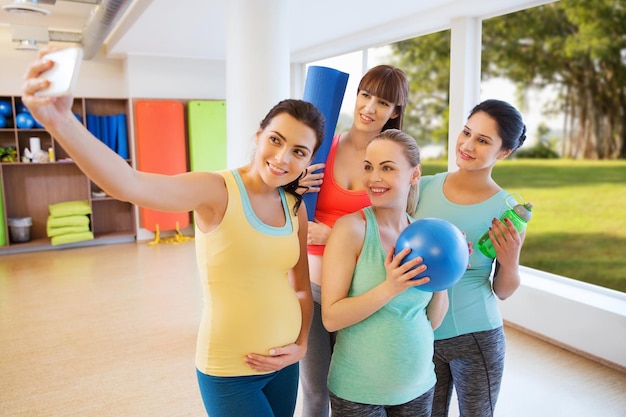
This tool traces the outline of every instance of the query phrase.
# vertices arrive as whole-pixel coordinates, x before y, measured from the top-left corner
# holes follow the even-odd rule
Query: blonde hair
[[[402,146],[404,155],[411,166],[413,168],[420,166],[420,150],[414,138],[408,134],[398,129],[387,129],[376,136],[371,140],[389,140]],[[419,194],[419,182],[411,185],[408,196],[406,212],[412,217],[416,214]]]

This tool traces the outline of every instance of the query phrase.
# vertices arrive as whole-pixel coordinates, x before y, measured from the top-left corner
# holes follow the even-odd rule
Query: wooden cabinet
[[[0,117],[4,117],[4,121],[0,119],[0,147],[5,149],[15,147],[15,161],[0,161],[0,175],[2,190],[3,215],[0,221],[6,235],[6,244],[0,247],[0,254],[45,250],[59,248],[134,241],[136,237],[135,209],[132,204],[104,196],[100,189],[88,179],[68,156],[64,150],[47,131],[29,123],[22,114],[24,109],[19,97],[7,96],[0,96]],[[48,205],[55,203],[74,200],[88,200],[92,209],[90,227],[95,239],[66,245],[52,246],[46,232],[46,226],[49,213]],[[129,111],[127,99],[109,99],[75,98],[72,111],[86,126],[88,117],[121,116],[123,120],[124,140],[129,141],[127,118]],[[11,242],[7,218],[32,217],[31,238],[29,242],[19,243]],[[54,161],[33,163],[27,161],[32,138],[39,138],[45,161],[50,151],[50,155],[54,154]],[[10,103],[11,113],[7,114],[6,103]],[[126,149],[131,144],[125,143]]]

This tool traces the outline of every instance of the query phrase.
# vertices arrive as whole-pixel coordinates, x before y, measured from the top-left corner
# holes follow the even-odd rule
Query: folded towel
[[[80,226],[89,225],[90,220],[88,216],[84,215],[71,215],[73,216],[57,217],[49,216],[47,220],[47,227],[50,228],[62,227],[75,226]]]
[[[92,231],[86,232],[72,233],[51,237],[51,244],[54,246],[71,243],[95,239]]]
[[[78,200],[76,201],[69,201],[52,204],[48,206],[50,215],[54,217],[61,217],[77,215],[85,215],[93,213],[87,200]]]
[[[58,236],[66,234],[88,232],[90,230],[88,225],[83,225],[81,226],[77,226],[55,227],[47,227],[47,236],[50,237]]]

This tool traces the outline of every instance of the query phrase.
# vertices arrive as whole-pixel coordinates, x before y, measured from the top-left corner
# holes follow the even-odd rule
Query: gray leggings
[[[456,389],[461,417],[493,417],[494,411],[500,388],[503,374],[505,351],[505,337],[503,329],[500,327],[492,330],[466,334],[448,339],[435,341],[435,348],[434,361],[437,379],[432,410],[432,417],[447,417],[453,389]]]
[[[330,393],[333,417],[430,417],[434,387],[420,396],[404,404],[390,406],[362,404],[342,399]]]
[[[311,283],[314,302],[314,312],[308,340],[307,355],[300,361],[300,378],[303,396],[303,408],[302,417],[329,417],[329,394],[327,386],[328,374],[332,352],[335,339],[335,333],[329,333],[324,327],[322,323],[321,310],[321,287],[315,283]]]

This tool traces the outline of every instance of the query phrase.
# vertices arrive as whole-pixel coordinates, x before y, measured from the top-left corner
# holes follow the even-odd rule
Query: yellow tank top
[[[217,228],[208,233],[203,233],[196,228],[195,233],[196,255],[203,292],[203,310],[196,348],[196,367],[205,374],[216,376],[237,376],[260,374],[245,363],[245,358],[248,353],[268,354],[269,349],[294,343],[300,333],[302,319],[301,308],[295,292],[288,280],[288,273],[299,259],[298,220],[292,213],[294,197],[280,190],[286,221],[284,227],[273,227],[262,223],[253,212],[246,190],[237,170],[220,172],[226,182],[228,201],[223,220]]]

